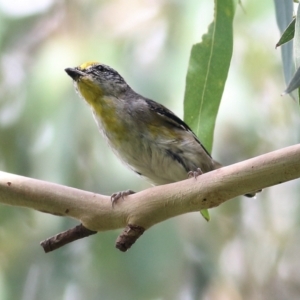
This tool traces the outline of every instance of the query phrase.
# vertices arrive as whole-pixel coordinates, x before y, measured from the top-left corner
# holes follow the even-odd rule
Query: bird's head
[[[106,65],[95,62],[86,62],[77,67],[73,68],[66,68],[65,71],[74,81],[75,88],[88,103],[92,104],[93,100],[94,102],[96,98],[108,96],[117,97],[126,91],[128,87],[128,85],[120,74],[112,68]]]

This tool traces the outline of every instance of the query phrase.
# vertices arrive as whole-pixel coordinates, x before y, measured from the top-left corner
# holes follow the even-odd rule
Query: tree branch
[[[97,233],[97,231],[92,231],[86,228],[81,224],[73,228],[58,234],[52,237],[45,240],[40,243],[46,253],[53,251],[67,244],[79,239],[92,235]]]
[[[56,184],[2,172],[0,172],[0,203],[16,206],[27,207],[55,215],[72,217],[80,221],[85,228],[93,232],[98,231],[103,231],[126,227],[118,239],[116,247],[125,252],[145,230],[158,223],[175,216],[186,213],[214,207],[232,198],[245,193],[262,189],[300,177],[300,144],[285,148],[201,175],[198,179],[193,178],[179,182],[162,186],[153,187],[122,199],[112,208],[110,197]]]

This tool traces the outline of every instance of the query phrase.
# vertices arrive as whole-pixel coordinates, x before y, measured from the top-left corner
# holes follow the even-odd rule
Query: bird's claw
[[[200,169],[202,168],[197,168],[196,171],[192,171],[188,172],[188,178],[194,177],[196,180],[197,176],[198,176],[203,174],[202,170]]]
[[[129,195],[134,194],[135,192],[131,190],[125,190],[127,191],[122,191],[115,193],[111,195],[111,199],[112,207],[114,207],[114,206],[120,198],[125,199],[123,198]]]

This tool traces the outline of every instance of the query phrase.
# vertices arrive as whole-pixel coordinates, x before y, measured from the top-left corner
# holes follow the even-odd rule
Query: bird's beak
[[[78,81],[79,78],[87,74],[85,74],[85,73],[75,68],[66,68],[65,70],[68,75],[75,81]]]

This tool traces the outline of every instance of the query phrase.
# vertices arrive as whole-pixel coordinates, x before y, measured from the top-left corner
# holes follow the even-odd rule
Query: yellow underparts
[[[87,78],[81,78],[77,83],[78,89],[80,93],[88,103],[92,107],[101,123],[103,128],[106,133],[114,136],[115,142],[117,144],[126,138],[126,134],[128,134],[128,130],[124,125],[121,118],[119,118],[116,112],[116,107],[118,104],[118,100],[112,97],[104,96],[102,91],[100,87],[96,85],[90,80]]]
[[[103,97],[103,92],[101,88],[90,80],[91,79],[83,77],[77,82],[77,86],[80,93],[89,104],[94,107],[97,103],[101,102],[101,100]]]

